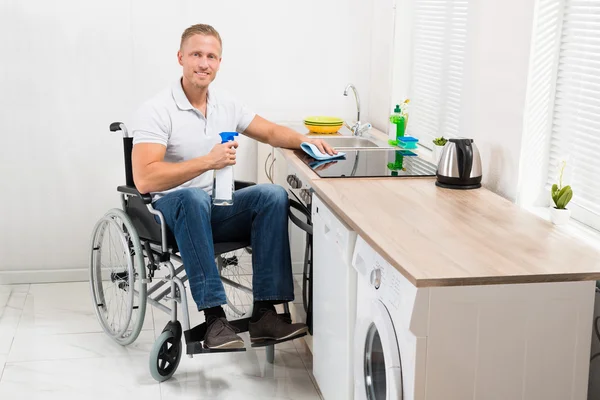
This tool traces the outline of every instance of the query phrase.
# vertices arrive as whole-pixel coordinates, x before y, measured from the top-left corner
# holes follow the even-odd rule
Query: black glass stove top
[[[408,150],[342,150],[346,155],[342,158],[337,158],[332,160],[318,161],[300,150],[296,150],[295,154],[317,174],[321,177],[326,178],[374,177],[402,177],[411,176],[415,177],[424,176],[435,176],[437,169],[436,165],[420,157],[415,153]]]

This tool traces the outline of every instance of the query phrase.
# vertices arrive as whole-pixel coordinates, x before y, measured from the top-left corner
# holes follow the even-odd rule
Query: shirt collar
[[[191,104],[182,88],[181,77],[173,85],[172,90],[172,94],[176,104],[179,109],[184,110],[191,110],[195,109]],[[207,109],[214,109],[216,105],[216,101],[214,91],[209,88],[207,96]]]

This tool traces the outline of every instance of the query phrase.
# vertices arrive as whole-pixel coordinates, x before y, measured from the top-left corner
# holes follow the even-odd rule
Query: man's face
[[[180,64],[183,68],[183,76],[193,87],[200,88],[206,88],[215,78],[220,66],[221,58],[221,47],[218,39],[213,36],[209,36],[200,34],[196,34],[185,40],[181,48],[178,52],[178,59]]]

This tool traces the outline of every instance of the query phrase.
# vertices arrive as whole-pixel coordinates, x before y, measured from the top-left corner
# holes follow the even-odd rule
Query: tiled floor
[[[141,335],[134,343],[126,347],[118,345],[102,332],[91,305],[88,282],[0,286],[0,399],[166,399],[320,399],[312,374],[312,355],[302,339],[276,346],[275,364],[266,363],[265,349],[253,349],[248,346],[248,351],[241,353],[198,355],[191,359],[184,355],[174,376],[169,380],[159,384],[150,376],[148,355],[156,337],[162,330],[168,318],[166,314],[149,306]],[[191,308],[192,323],[202,322],[201,314]],[[248,341],[246,332],[243,336]]]

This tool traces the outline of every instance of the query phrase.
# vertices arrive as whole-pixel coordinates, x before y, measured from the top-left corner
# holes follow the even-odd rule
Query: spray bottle
[[[233,166],[229,165],[219,170],[214,170],[213,191],[213,204],[223,206],[233,204],[234,178],[233,173]],[[234,140],[234,137],[239,134],[236,132],[222,132],[220,135],[222,144]]]

